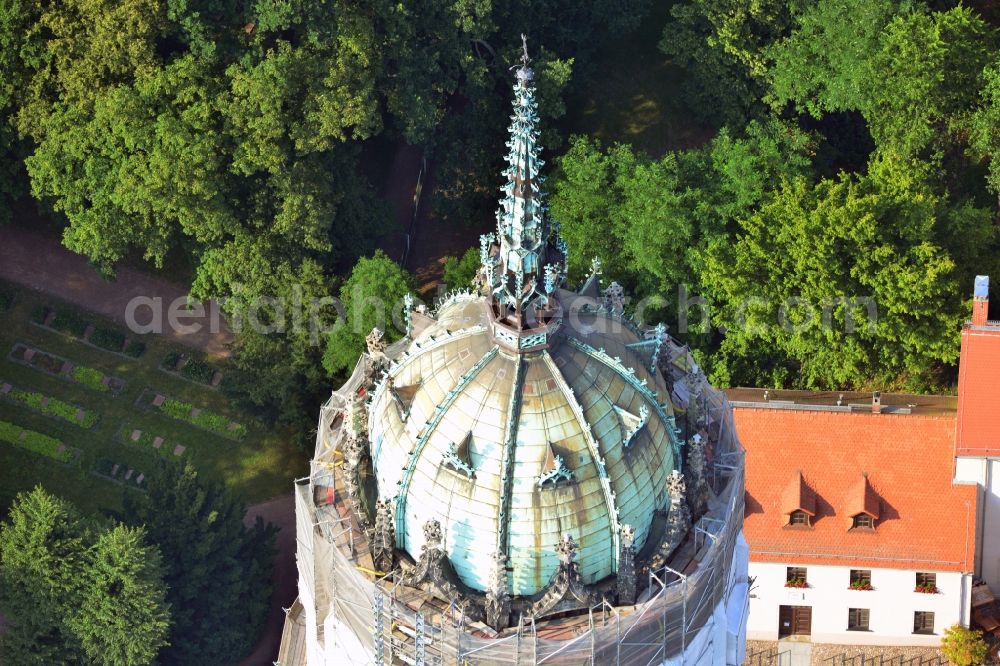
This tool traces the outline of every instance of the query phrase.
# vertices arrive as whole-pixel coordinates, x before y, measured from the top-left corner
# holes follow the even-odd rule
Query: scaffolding
[[[708,440],[711,451],[711,480],[715,495],[706,514],[693,526],[684,558],[679,563],[677,554],[661,569],[643,572],[645,585],[635,606],[616,607],[604,600],[572,618],[546,619],[519,618],[515,625],[498,635],[482,624],[468,620],[457,605],[434,599],[424,592],[402,586],[398,571],[384,574],[360,563],[369,554],[367,527],[361,524],[344,490],[339,447],[343,435],[344,415],[351,401],[364,397],[366,355],[346,383],[322,408],[311,476],[296,483],[300,601],[305,610],[304,631],[330,654],[328,629],[335,629],[337,641],[346,636],[376,664],[447,665],[486,664],[658,664],[672,658],[682,661],[702,629],[714,622],[713,614],[725,601],[734,584],[733,555],[742,526],[744,493],[743,452],[735,435],[731,407],[722,393],[711,388],[701,376],[683,375],[688,384],[697,383],[698,429]],[[672,344],[673,355],[689,355],[688,349]],[[711,640],[702,638],[701,650],[712,649]]]

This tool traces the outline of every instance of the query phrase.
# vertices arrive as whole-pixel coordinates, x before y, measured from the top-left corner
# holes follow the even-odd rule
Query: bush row
[[[247,433],[246,427],[239,423],[234,430],[229,430],[230,420],[224,416],[207,411],[203,411],[196,415],[191,414],[193,406],[180,400],[168,399],[160,406],[160,410],[173,418],[186,421],[204,429],[216,432],[227,437],[242,439]]]
[[[76,406],[51,397],[43,406],[45,396],[40,393],[14,389],[7,395],[10,399],[36,410],[46,415],[52,416],[86,428],[92,427],[98,421],[98,415],[88,410],[81,410]],[[77,419],[77,412],[82,411],[83,419]]]
[[[35,323],[43,324],[52,312],[57,312],[50,325],[54,329],[82,340],[88,326],[94,322],[73,310],[55,310],[45,305],[37,305],[32,312],[32,319]],[[140,357],[145,351],[145,344],[135,339],[129,338],[123,333],[117,330],[106,326],[96,324],[87,342],[97,347],[118,353],[123,353],[134,358]]]
[[[19,447],[52,458],[61,462],[68,462],[73,458],[71,453],[67,448],[60,453],[59,448],[61,444],[59,440],[37,432],[26,430],[14,424],[8,422],[0,421],[0,439]],[[22,432],[26,433],[24,440],[20,438]]]

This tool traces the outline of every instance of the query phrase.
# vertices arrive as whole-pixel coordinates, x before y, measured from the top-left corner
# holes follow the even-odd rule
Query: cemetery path
[[[297,595],[297,572],[295,562],[295,529],[294,496],[290,493],[249,507],[244,522],[249,527],[258,516],[278,527],[277,544],[278,551],[272,578],[274,587],[267,619],[263,631],[253,652],[240,662],[240,666],[270,666],[277,658],[285,615],[283,609],[291,606]]]
[[[226,321],[219,313],[218,303],[210,302],[205,305],[203,317],[182,315],[178,322],[189,327],[197,326],[198,331],[188,331],[170,326],[168,313],[171,303],[184,303],[188,294],[183,288],[149,274],[127,267],[118,268],[115,281],[107,281],[88,263],[87,259],[64,248],[54,239],[14,225],[2,225],[0,229],[0,277],[59,298],[128,326],[127,314],[129,303],[142,298],[146,304],[135,310],[134,320],[140,324],[151,323],[153,306],[159,309],[162,334],[178,343],[220,357],[228,357],[233,335]]]

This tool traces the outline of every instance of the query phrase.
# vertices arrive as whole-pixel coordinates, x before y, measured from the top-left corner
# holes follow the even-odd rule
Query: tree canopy
[[[170,617],[159,550],[148,542],[144,529],[111,524],[98,517],[82,517],[72,505],[37,487],[32,492],[19,494],[11,508],[9,522],[0,523],[0,606],[10,621],[10,629],[0,640],[0,655],[5,663],[30,664],[110,664],[116,666],[135,666],[153,663],[160,649],[166,644]]]

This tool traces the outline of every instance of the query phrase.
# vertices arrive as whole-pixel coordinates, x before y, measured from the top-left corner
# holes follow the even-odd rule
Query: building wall
[[[779,564],[750,561],[749,574],[753,581],[750,592],[750,611],[747,633],[749,639],[776,640],[779,634],[779,609],[781,605],[808,606],[812,608],[811,641],[843,644],[912,645],[937,645],[945,628],[961,622],[968,606],[971,589],[970,575],[954,572],[936,572],[939,594],[915,593],[915,570],[885,569],[871,569],[871,580],[874,591],[849,590],[851,566],[806,566],[809,587],[804,589],[785,588],[786,566],[803,566],[797,563]],[[934,635],[923,635],[913,633],[914,610],[935,612]],[[865,608],[870,610],[869,631],[847,631],[849,608]]]
[[[1000,459],[977,457],[956,457],[955,481],[959,483],[976,483],[983,489],[979,517],[979,541],[977,549],[977,570],[979,575],[991,588],[996,593],[1000,592]]]

